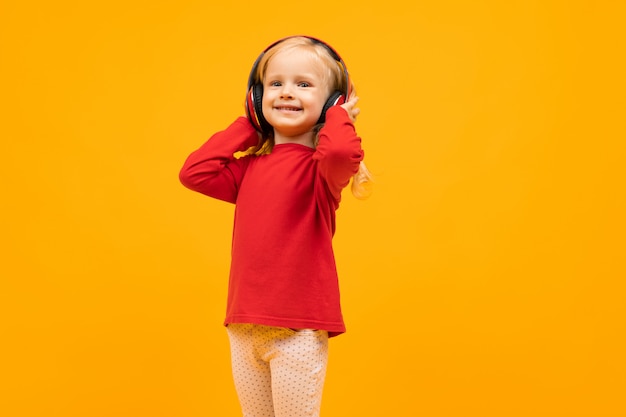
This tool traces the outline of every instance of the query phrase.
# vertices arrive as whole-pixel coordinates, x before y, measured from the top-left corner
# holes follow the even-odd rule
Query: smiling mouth
[[[275,107],[276,110],[293,112],[300,111],[301,109],[301,108],[289,106],[279,106]]]

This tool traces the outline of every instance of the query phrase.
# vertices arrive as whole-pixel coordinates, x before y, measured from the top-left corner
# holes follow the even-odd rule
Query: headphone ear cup
[[[269,129],[269,125],[263,116],[262,108],[263,84],[254,84],[249,90],[246,99],[246,109],[247,117],[258,132],[267,133]]]
[[[259,121],[255,113],[254,106],[254,89],[250,88],[246,96],[245,106],[247,118],[256,130],[260,131],[261,130],[260,126]]]
[[[267,133],[269,126],[268,122],[264,118],[262,109],[263,89],[263,84],[257,83],[252,87],[253,93],[254,109],[256,116],[259,121],[260,129],[263,132]]]
[[[324,105],[319,119],[317,123],[319,124],[325,122],[326,113],[331,107],[345,103],[345,98],[343,94],[338,91],[334,91]]]

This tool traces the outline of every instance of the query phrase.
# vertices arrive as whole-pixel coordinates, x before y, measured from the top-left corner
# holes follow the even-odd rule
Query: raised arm
[[[238,117],[226,130],[216,133],[198,149],[190,154],[186,160],[179,174],[180,181],[185,187],[208,196],[233,203],[236,201],[239,186],[248,163],[248,158],[237,159],[232,155],[238,151],[244,151],[252,146],[257,145],[259,138],[257,133],[248,120],[243,117]]]
[[[313,158],[318,161],[318,171],[326,183],[328,189],[335,201],[340,202],[342,188],[347,186],[352,176],[358,172],[360,161],[364,158],[364,153],[361,147],[361,139],[356,133],[349,110],[340,106],[334,106],[328,110],[326,117],[326,123],[319,133],[319,142]]]

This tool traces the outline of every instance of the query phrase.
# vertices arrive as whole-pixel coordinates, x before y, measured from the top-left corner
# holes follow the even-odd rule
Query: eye
[[[277,87],[281,86],[281,82],[277,81],[273,81],[269,83],[269,86],[276,87]]]
[[[310,83],[306,82],[301,82],[297,85],[300,87],[310,87]]]

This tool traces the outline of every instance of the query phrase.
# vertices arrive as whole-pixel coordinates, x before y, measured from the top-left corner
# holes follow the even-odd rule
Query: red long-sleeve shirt
[[[316,149],[298,144],[277,144],[268,155],[234,158],[233,153],[257,144],[257,133],[246,118],[240,117],[224,131],[217,133],[188,157],[180,173],[180,180],[186,187],[209,196],[236,204],[232,243],[232,254],[226,317],[224,323],[251,323],[288,328],[313,328],[327,330],[332,337],[346,331],[341,311],[338,278],[331,241],[335,231],[335,212],[339,205],[342,190],[357,171],[363,156],[361,142],[345,110],[337,106],[327,112],[326,123],[319,133],[319,143]]]

